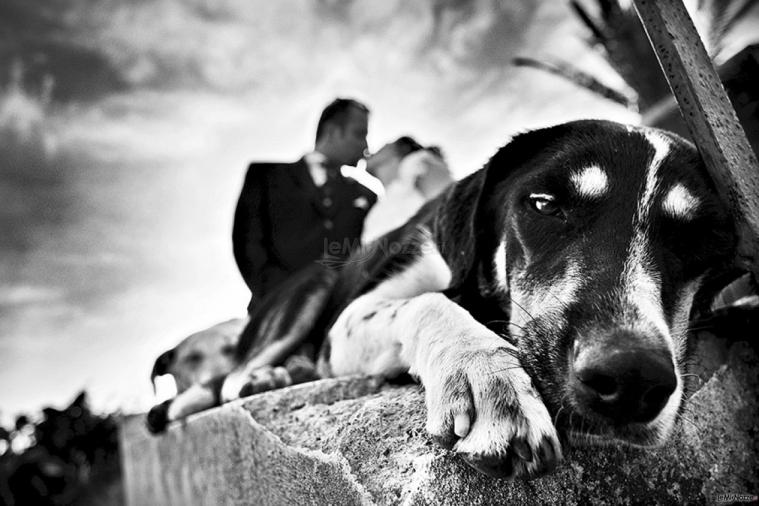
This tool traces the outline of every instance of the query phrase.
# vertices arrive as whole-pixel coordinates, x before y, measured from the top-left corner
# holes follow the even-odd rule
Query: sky
[[[405,133],[443,148],[457,177],[478,169],[514,132],[589,116],[637,123],[640,116],[556,77],[509,65],[514,56],[561,58],[600,77],[607,85],[624,90],[624,83],[586,43],[586,33],[562,1],[437,0],[277,0],[63,0],[56,2],[2,1],[0,11],[0,101],[0,384],[0,418],[37,410],[43,405],[64,406],[83,388],[97,410],[144,411],[153,401],[149,375],[154,358],[189,334],[223,320],[243,316],[249,295],[234,264],[231,246],[232,214],[248,162],[255,160],[295,160],[312,147],[316,121],[323,106],[337,96],[353,96],[370,105],[370,150]]]

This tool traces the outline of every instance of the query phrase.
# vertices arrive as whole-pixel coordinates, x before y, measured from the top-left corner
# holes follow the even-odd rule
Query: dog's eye
[[[196,366],[201,363],[203,359],[203,355],[200,353],[189,353],[184,359],[184,360],[188,365],[192,366]]]
[[[562,211],[553,195],[545,194],[530,194],[529,200],[531,207],[539,213],[543,215],[552,216],[562,216]]]
[[[236,349],[234,345],[231,345],[227,344],[229,345],[224,345],[221,349],[221,353],[226,356],[229,356],[234,354]]]

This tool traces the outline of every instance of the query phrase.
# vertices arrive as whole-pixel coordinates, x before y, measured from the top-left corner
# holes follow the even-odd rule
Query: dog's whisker
[[[500,321],[496,320],[485,323],[485,325],[493,330],[501,337],[510,342],[512,338],[520,339],[523,335],[524,328],[517,325],[513,325],[518,331],[511,330],[509,329],[506,321]],[[497,327],[494,326],[501,322],[500,330],[496,330]]]
[[[531,321],[534,321],[535,319],[521,304],[516,301],[516,299],[512,298],[511,300],[513,304],[514,304],[520,309],[529,317]]]
[[[524,327],[514,323],[508,320],[491,320],[487,322],[486,321],[486,325],[495,324],[500,324],[513,326],[518,328],[524,330]]]
[[[568,396],[569,394],[567,391],[562,397],[560,401],[560,407],[555,416],[553,421],[554,427],[556,427],[560,413],[565,409],[565,400],[568,400]]]
[[[689,424],[694,428],[698,430],[701,430],[701,427],[694,421],[682,415],[681,414],[680,419]]]
[[[562,406],[559,410],[554,418],[553,424],[555,428],[557,426],[559,420],[559,417],[562,411],[564,410],[565,406],[562,405]]]
[[[518,365],[516,366],[508,367],[489,371],[490,374],[495,374],[506,371],[513,370],[521,369],[522,367]]]
[[[698,326],[690,326],[686,328],[686,332],[695,332],[704,330],[708,330],[714,328],[714,326],[712,325],[702,325]]]
[[[585,421],[582,417],[580,420],[580,424],[579,431],[581,434],[588,434],[586,427]]]
[[[511,322],[508,320],[495,320],[488,322],[488,324],[495,323],[499,323],[503,325],[519,328],[517,329],[521,330],[525,330],[525,329],[522,325],[518,325],[515,323]]]
[[[568,303],[560,299],[557,295],[552,292],[549,291],[548,293],[561,305],[562,309],[567,310],[569,307]]]
[[[696,413],[690,411],[690,406],[686,405],[682,412],[678,416],[678,418],[690,424],[694,428],[700,430],[702,427],[690,416],[697,416]]]
[[[503,327],[507,327],[511,326],[516,328],[522,331],[526,331],[524,327],[511,322],[507,320],[493,320],[485,323],[486,326],[496,325],[500,324]],[[506,330],[510,335],[514,335],[512,331]]]
[[[573,428],[573,424],[574,410],[570,411],[569,416],[568,426],[570,429]]]

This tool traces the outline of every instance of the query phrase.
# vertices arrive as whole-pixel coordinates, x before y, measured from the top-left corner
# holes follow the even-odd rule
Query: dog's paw
[[[150,433],[156,434],[164,432],[169,422],[168,415],[168,411],[172,400],[167,400],[151,408],[146,417],[146,425]]]
[[[285,370],[287,371],[293,384],[298,384],[319,379],[315,363],[310,359],[301,355],[293,355],[287,359],[284,365]]]
[[[550,416],[527,374],[510,351],[504,347],[493,350],[470,352],[449,363],[455,364],[454,370],[443,371],[443,377],[439,381],[425,382],[427,409],[428,409],[427,430],[437,442],[461,456],[471,466],[482,473],[495,477],[529,479],[552,471],[561,458],[560,442]]]
[[[296,355],[291,357],[286,361],[284,366],[273,367],[269,366],[265,366],[258,368],[247,374],[245,380],[239,390],[239,397],[244,397],[255,394],[288,386],[318,379],[318,375],[314,363],[308,358]]]
[[[284,367],[279,367],[263,366],[248,373],[245,381],[239,391],[239,397],[244,397],[292,385],[294,382],[288,370]]]

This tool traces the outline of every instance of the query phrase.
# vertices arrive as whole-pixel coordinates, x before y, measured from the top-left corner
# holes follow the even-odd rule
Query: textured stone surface
[[[735,492],[756,493],[759,489],[755,471],[758,460],[757,355],[746,343],[738,343],[727,352],[720,340],[704,339],[696,366],[704,386],[688,400],[684,421],[671,441],[662,448],[644,450],[614,447],[565,448],[565,461],[555,474],[526,483],[491,479],[475,472],[449,452],[435,446],[425,435],[423,396],[418,386],[392,387],[373,379],[326,380],[248,398],[190,418],[186,422],[172,425],[166,435],[154,438],[143,431],[141,418],[126,419],[123,438],[127,495],[130,505],[155,504],[498,504],[513,502],[522,504],[687,503],[711,503],[715,494]]]

